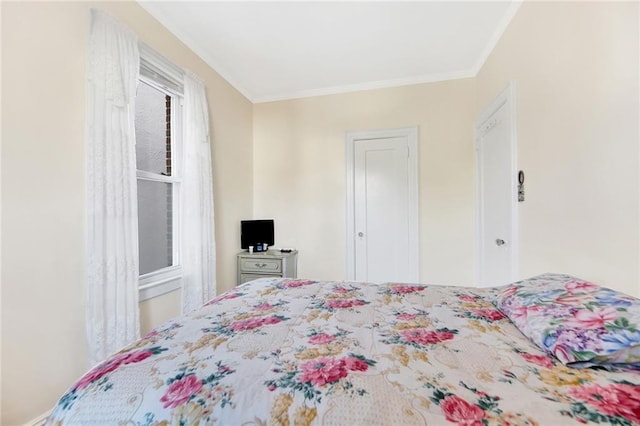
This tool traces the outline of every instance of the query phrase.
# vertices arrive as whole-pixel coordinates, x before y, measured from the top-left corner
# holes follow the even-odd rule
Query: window
[[[180,262],[180,208],[182,116],[182,102],[181,83],[176,76],[164,71],[172,64],[167,64],[165,60],[152,52],[141,49],[141,67],[135,107],[136,160],[138,203],[138,224],[140,291],[140,301],[180,288],[182,273]]]

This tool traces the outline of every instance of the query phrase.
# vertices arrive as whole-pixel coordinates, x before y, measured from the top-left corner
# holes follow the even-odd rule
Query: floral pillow
[[[608,367],[614,365],[631,366],[640,367],[640,299],[569,276],[556,274],[545,274],[533,278],[517,282],[499,289],[494,302],[524,334],[542,349],[555,356],[564,364],[579,368],[597,365]]]

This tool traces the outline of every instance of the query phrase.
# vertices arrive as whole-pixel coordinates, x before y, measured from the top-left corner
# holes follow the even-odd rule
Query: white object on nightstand
[[[244,251],[237,254],[237,285],[259,278],[268,277],[276,277],[297,278],[297,250],[293,250],[287,254],[278,250],[269,250],[265,252],[257,252],[251,253]]]

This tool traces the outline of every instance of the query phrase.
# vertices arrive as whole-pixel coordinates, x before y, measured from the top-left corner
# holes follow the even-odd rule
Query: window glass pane
[[[171,97],[141,81],[139,82],[136,100],[136,114],[135,121],[137,169],[171,176],[171,136],[170,131]]]
[[[172,208],[172,184],[138,179],[138,215],[139,237],[139,263],[140,275],[173,265],[173,234],[172,219],[173,215]]]

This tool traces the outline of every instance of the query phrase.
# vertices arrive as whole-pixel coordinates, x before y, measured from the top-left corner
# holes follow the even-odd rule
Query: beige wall
[[[163,323],[169,318],[175,317],[181,315],[181,290],[175,290],[167,294],[140,302],[139,306],[140,324],[140,332],[143,336],[154,328]]]
[[[599,282],[640,297],[639,270],[639,222],[638,199],[639,168],[638,3],[552,2],[525,2],[476,78],[478,91],[477,106],[479,112],[511,80],[515,80],[518,88],[517,103],[519,166],[526,174],[526,202],[520,204],[520,275],[524,277],[543,272],[564,272]]]
[[[551,271],[573,274],[640,296],[639,245],[639,184],[638,3],[530,2],[524,3],[476,78],[254,105],[254,216],[275,218],[277,245],[299,247],[299,276],[337,280],[345,277],[345,180],[344,131],[419,125],[420,129],[420,280],[432,283],[472,284],[474,277],[474,221],[475,157],[472,126],[478,113],[512,80],[516,81],[519,166],[526,174],[526,202],[520,205],[520,277]]]
[[[474,162],[473,125],[475,106],[475,80],[466,79],[440,83],[426,84],[260,104],[254,106],[254,212],[256,218],[274,218],[276,225],[276,245],[299,248],[299,276],[320,279],[344,279],[346,274],[345,253],[345,131],[419,126],[420,226],[420,279],[431,283],[472,284],[474,259],[473,235],[474,231]]]
[[[143,40],[175,63],[193,71],[204,79],[207,86],[212,127],[218,278],[218,289],[227,289],[235,283],[235,251],[239,245],[238,222],[252,212],[252,105],[133,1],[102,4],[84,2],[20,3],[2,2],[2,391],[2,425],[11,425],[24,423],[51,408],[61,394],[88,367],[84,320],[83,256],[84,252],[84,154],[86,51],[90,7],[97,6],[111,14],[135,32]],[[180,293],[170,294],[141,304],[141,319],[143,332],[179,312]]]
[[[518,84],[519,165],[526,173],[527,202],[521,205],[521,276],[550,271],[573,273],[640,296],[639,267],[638,37],[638,3],[524,3],[477,78],[255,105],[251,104],[133,2],[100,5],[136,32],[142,39],[176,63],[193,70],[207,81],[212,126],[218,257],[218,291],[229,289],[235,281],[235,252],[238,246],[239,220],[253,216],[276,218],[277,245],[300,248],[299,276],[341,280],[345,274],[345,194],[344,131],[413,126],[420,127],[420,252],[421,282],[470,285],[474,277],[474,179],[473,121],[480,110],[512,79]],[[83,178],[86,41],[89,3],[2,3],[2,14],[2,424],[20,424],[49,409],[66,387],[86,369],[83,273]],[[141,304],[141,321],[144,332],[179,311],[179,296],[176,292]]]

